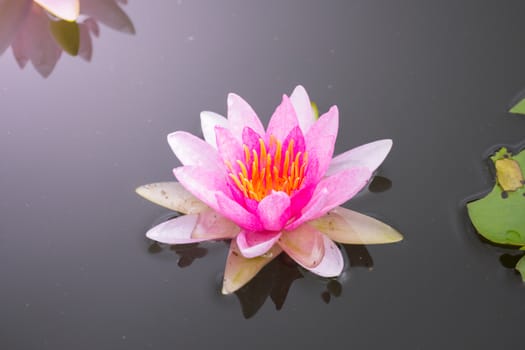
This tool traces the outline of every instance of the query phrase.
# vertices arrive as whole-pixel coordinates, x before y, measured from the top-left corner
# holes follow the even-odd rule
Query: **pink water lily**
[[[11,45],[17,64],[23,69],[30,61],[42,76],[46,77],[50,75],[60,58],[63,50],[72,55],[78,55],[88,61],[92,58],[92,35],[99,36],[98,21],[122,32],[134,33],[134,28],[131,21],[118,4],[128,2],[124,0],[0,0],[0,55]],[[68,26],[59,25],[64,21],[69,22]]]
[[[209,112],[201,113],[201,122],[204,140],[183,131],[174,132],[168,136],[168,142],[183,166],[173,169],[178,182],[157,183],[139,187],[136,192],[149,200],[185,214],[149,229],[146,235],[153,240],[169,244],[185,244],[209,240],[232,239],[225,269],[222,292],[226,294],[234,292],[248,282],[261,269],[283,251],[304,268],[322,277],[334,277],[340,275],[344,266],[343,256],[335,242],[350,244],[371,244],[397,242],[403,237],[391,227],[375,219],[339,206],[351,198],[363,188],[390,151],[392,140],[381,140],[363,145],[332,158],[338,129],[338,108],[334,106],[316,121],[308,95],[302,86],[297,86],[290,97],[285,95],[271,118],[266,130],[249,104],[235,94],[228,95],[228,118]]]

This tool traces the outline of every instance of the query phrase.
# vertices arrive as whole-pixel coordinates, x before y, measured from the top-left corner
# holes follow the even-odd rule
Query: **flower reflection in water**
[[[243,316],[248,319],[254,316],[261,308],[269,297],[277,310],[281,310],[283,307],[293,282],[303,278],[304,276],[298,265],[286,255],[283,254],[266,266],[246,285],[234,293],[239,300]],[[203,247],[199,244],[177,245],[168,245],[152,242],[147,249],[150,254],[156,254],[170,250],[179,256],[177,265],[181,268],[189,267],[194,261],[207,255],[208,249]],[[362,267],[372,270],[373,261],[366,247],[361,245],[341,245],[347,257],[348,264],[352,269]],[[334,298],[341,296],[344,287],[338,279],[331,279],[318,279],[322,287],[320,294],[321,300],[327,304]]]
[[[0,54],[3,54],[10,46],[18,65],[23,69],[30,60],[38,72],[44,77],[49,76],[54,69],[63,51],[73,56],[79,56],[89,62],[92,57],[92,36],[98,37],[100,31],[99,22],[118,31],[132,34],[135,32],[134,25],[118,3],[126,4],[127,0],[0,0]]]

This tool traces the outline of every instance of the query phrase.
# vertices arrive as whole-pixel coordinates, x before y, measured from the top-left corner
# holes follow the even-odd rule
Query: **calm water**
[[[492,187],[485,154],[497,144],[516,145],[525,139],[525,118],[505,113],[514,97],[525,88],[525,1],[488,2],[294,1],[154,1],[133,1],[122,7],[132,21],[137,34],[125,34],[100,23],[100,38],[94,38],[91,63],[63,54],[51,75],[44,80],[31,65],[20,71],[10,49],[0,57],[0,279],[0,349],[127,349],[168,348],[267,349],[289,346],[296,348],[414,349],[521,348],[523,317],[525,313],[525,286],[508,261],[516,252],[481,242],[466,219],[465,200]],[[406,236],[402,244],[347,248],[347,270],[339,280],[328,282],[303,273],[286,259],[277,260],[239,294],[220,296],[220,284],[228,246],[217,242],[176,248],[154,244],[144,237],[145,230],[172,214],[136,196],[133,188],[146,183],[172,179],[171,169],[179,164],[166,143],[166,134],[179,129],[199,134],[199,112],[206,109],[225,114],[227,92],[239,92],[266,122],[283,95],[300,82],[323,112],[336,103],[342,113],[336,153],[376,139],[393,138],[395,147],[377,174],[382,178],[347,206],[389,222]]]

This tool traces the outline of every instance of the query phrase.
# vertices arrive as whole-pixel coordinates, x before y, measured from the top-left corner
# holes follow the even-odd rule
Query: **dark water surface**
[[[497,144],[517,145],[525,139],[525,118],[505,113],[513,99],[525,86],[525,2],[521,1],[211,1],[132,1],[123,7],[137,29],[134,37],[101,25],[101,36],[93,41],[92,63],[63,55],[51,75],[45,80],[30,66],[20,71],[10,49],[0,57],[0,349],[9,349],[267,349],[278,348],[385,349],[467,349],[522,348],[525,287],[509,262],[517,252],[481,242],[466,219],[465,200],[492,187],[486,152]],[[336,153],[380,138],[393,138],[395,147],[377,174],[384,178],[346,206],[377,217],[401,230],[406,239],[399,244],[347,248],[348,269],[338,281],[323,281],[300,271],[286,259],[277,260],[237,295],[221,296],[220,287],[228,246],[217,242],[177,248],[153,244],[144,237],[146,229],[171,213],[136,196],[133,188],[146,183],[172,179],[171,169],[179,164],[167,145],[166,134],[179,129],[199,134],[199,111],[210,110],[225,114],[227,93],[233,90],[245,98],[266,122],[281,98],[298,84],[304,85],[322,113],[337,103],[341,116]]]

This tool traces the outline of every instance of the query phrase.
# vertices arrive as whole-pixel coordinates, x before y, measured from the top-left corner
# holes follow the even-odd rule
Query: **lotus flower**
[[[91,35],[98,36],[99,30],[97,22],[101,22],[111,27],[124,32],[134,33],[133,25],[127,16],[118,5],[115,0],[0,0],[0,55],[11,45],[17,64],[23,69],[30,60],[41,75],[45,77],[50,75],[64,51],[72,55],[78,55],[89,61],[92,55],[92,44]],[[126,0],[117,0],[125,4]],[[79,19],[80,14],[85,18]]]
[[[304,268],[322,277],[335,277],[342,273],[344,266],[343,256],[335,242],[347,244],[371,244],[396,242],[403,238],[398,232],[384,223],[340,206],[351,198],[363,188],[391,149],[392,140],[381,140],[363,145],[332,158],[338,129],[338,108],[334,106],[316,121],[308,95],[302,86],[297,86],[290,97],[285,95],[270,120],[266,131],[250,105],[237,95],[231,94],[227,98],[228,119],[211,112],[201,112],[201,122],[204,140],[180,130],[167,136],[169,144],[183,166],[173,169],[178,182],[158,183],[138,187],[137,193],[156,203],[185,214],[155,226],[146,233],[148,238],[167,244],[187,244],[209,240],[232,239],[225,269],[222,292],[226,294],[234,292],[245,284],[272,259],[284,252]]]

